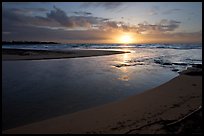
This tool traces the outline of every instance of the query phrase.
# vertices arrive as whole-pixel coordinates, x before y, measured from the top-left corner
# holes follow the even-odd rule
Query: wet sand
[[[120,51],[116,51],[98,50],[69,50],[63,51],[57,50],[59,51],[49,50],[40,50],[22,49],[2,49],[2,60],[36,60],[51,59],[55,59],[70,58],[87,57],[95,56],[112,55],[116,54],[129,53],[129,52]]]
[[[143,93],[126,98],[126,99],[97,107],[50,119],[7,130],[3,131],[3,133],[28,134],[39,134],[43,133],[54,134],[85,133],[100,133],[105,134],[109,133],[114,134],[158,134],[177,133],[186,132],[185,130],[187,127],[188,133],[200,133],[199,129],[200,125],[201,124],[197,124],[198,128],[192,128],[191,125],[186,125],[189,121],[195,123],[202,118],[201,112],[202,106],[202,81],[201,68],[189,68],[187,71],[181,72],[179,76],[162,85],[147,91]],[[194,129],[199,131],[193,131]],[[182,126],[187,126],[185,127],[180,127]]]

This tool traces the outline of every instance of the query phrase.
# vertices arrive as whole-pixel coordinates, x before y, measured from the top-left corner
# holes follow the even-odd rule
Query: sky
[[[202,2],[2,2],[2,41],[48,41],[64,43],[202,43]]]

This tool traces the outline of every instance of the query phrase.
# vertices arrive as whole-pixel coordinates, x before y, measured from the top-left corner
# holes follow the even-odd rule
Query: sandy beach
[[[34,60],[51,59],[55,59],[68,58],[85,57],[98,56],[109,55],[125,53],[130,53],[128,52],[120,51],[116,51],[98,50],[71,50],[63,51],[57,50],[59,51],[44,50],[40,50],[22,49],[2,49],[2,60]]]
[[[189,122],[193,122],[195,124],[192,126],[196,127],[195,123],[199,123],[201,118],[202,102],[202,69],[198,68],[189,68],[187,71],[181,72],[179,76],[175,78],[164,84],[140,94],[129,97],[126,99],[107,104],[97,107],[50,119],[34,123],[3,131],[3,133],[8,134],[39,134],[43,133],[54,134],[67,134],[72,133],[76,134],[81,133],[100,133],[105,134],[109,133],[114,134],[153,134],[182,133],[185,128],[192,133],[201,133],[199,127],[200,124],[196,124],[199,126],[195,130],[191,127],[188,126]]]

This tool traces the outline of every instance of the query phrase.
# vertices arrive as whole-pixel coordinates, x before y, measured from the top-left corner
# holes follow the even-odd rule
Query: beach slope
[[[24,49],[2,49],[2,60],[36,60],[53,59],[71,58],[86,57],[97,56],[110,55],[126,53],[130,53],[129,52],[121,51],[101,50],[42,50]]]
[[[191,68],[183,72],[177,77],[162,85],[152,89],[140,94],[129,97],[126,99],[97,107],[62,116],[34,123],[3,131],[3,133],[8,134],[37,134],[48,133],[53,134],[86,133],[100,133],[107,134],[105,133],[118,134],[152,134],[159,133],[157,134],[165,133],[178,133],[182,130],[177,130],[171,131],[173,124],[177,125],[190,116],[192,121],[195,121],[191,115],[196,116],[192,113],[200,114],[196,112],[201,112],[202,106],[202,78],[201,74],[202,69]]]

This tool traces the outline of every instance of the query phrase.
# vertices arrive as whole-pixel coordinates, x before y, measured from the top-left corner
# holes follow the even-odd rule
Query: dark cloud
[[[79,15],[86,16],[87,15],[91,15],[93,14],[89,12],[85,12],[79,11],[81,12],[73,12],[74,14]]]
[[[108,20],[109,19],[89,16],[67,16],[67,14],[62,10],[56,7],[52,10],[48,13],[47,13],[45,17],[39,16],[27,16],[24,14],[20,14],[15,11],[17,10],[13,10],[3,9],[2,12],[2,38],[5,40],[35,40],[50,41],[48,40],[54,41],[79,40],[77,39],[84,40],[95,40],[93,39],[103,40],[107,39],[107,33],[104,32],[99,30],[95,31],[96,30],[71,30],[67,31],[66,28],[84,27],[88,28],[92,26],[93,25],[97,28],[100,23]]]
[[[109,36],[107,36],[107,33],[102,31],[96,30],[87,30],[83,31],[75,30],[67,31],[60,29],[55,30],[44,28],[40,28],[28,26],[23,27],[23,26],[18,27],[10,26],[10,28],[6,30],[9,32],[3,31],[2,32],[2,39],[5,40],[17,40],[36,41],[54,41],[58,42],[69,41],[90,40],[105,40],[109,39]]]
[[[158,30],[163,31],[174,31],[177,27],[178,29],[179,25],[181,22],[173,20],[169,20],[163,19],[163,21],[162,19],[158,25]]]
[[[121,6],[122,4],[123,6],[123,2],[84,2],[82,5],[82,7],[102,7],[109,10],[111,9],[115,9]]]
[[[72,21],[69,19],[64,11],[54,6],[54,10],[51,10],[50,13],[48,13],[46,14],[48,19],[54,20],[60,23],[61,25],[65,26],[69,27],[67,26],[73,27],[74,25],[73,21]]]
[[[54,9],[50,11],[50,12],[46,14],[46,17],[38,16],[28,16],[24,14],[19,14],[19,11],[24,12],[24,10],[22,9],[18,9],[12,10],[4,9],[2,14],[3,16],[3,25],[7,25],[11,24],[20,25],[40,26],[53,27],[63,27],[72,28],[81,27],[90,28],[94,25],[95,26],[99,25],[100,23],[109,20],[106,18],[102,18],[90,16],[81,16],[83,15],[75,16],[67,16],[67,14],[62,10],[56,7],[54,7]],[[44,11],[44,9],[34,9],[36,10]],[[89,14],[88,12],[84,12],[84,14]],[[33,9],[29,9],[32,10],[34,10]]]
[[[11,25],[13,25],[17,27],[20,26],[39,26],[37,25],[42,26],[59,26],[61,25],[57,22],[45,17],[35,16],[28,16],[24,14],[19,14],[12,10],[11,10],[6,9],[2,10],[2,29],[7,28]]]
[[[58,8],[54,7],[54,11],[53,9],[50,13],[47,13],[47,18],[54,20],[60,23],[62,26],[74,28],[72,27],[92,27],[90,26],[98,24],[103,21],[104,21],[105,18],[101,18],[90,16],[67,16],[65,12],[62,10]],[[83,13],[87,14],[86,15],[91,13],[85,12]]]
[[[110,28],[117,29],[118,27],[118,26],[117,22],[111,21],[110,22],[106,22],[104,26],[102,26],[106,28]]]

